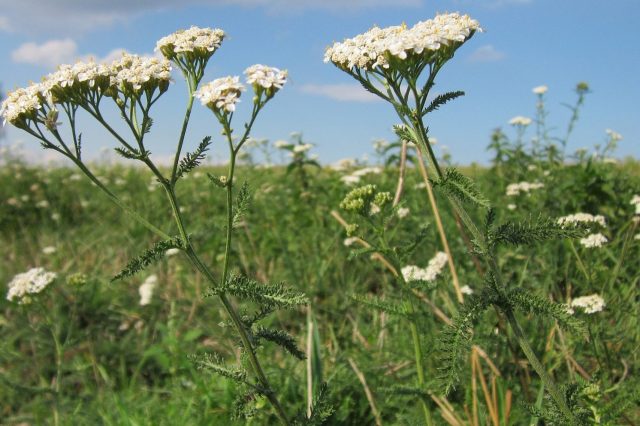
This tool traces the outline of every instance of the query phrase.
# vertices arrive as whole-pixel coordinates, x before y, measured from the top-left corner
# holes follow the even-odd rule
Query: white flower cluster
[[[606,129],[605,131],[609,138],[613,141],[619,141],[623,139],[622,135],[619,133],[615,131],[610,129]]]
[[[235,106],[239,99],[241,92],[246,89],[239,81],[239,77],[228,76],[228,77],[219,78],[209,83],[204,85],[195,93],[195,97],[199,98],[202,104],[214,110],[222,112],[231,112],[235,111]]]
[[[521,116],[514,116],[509,122],[510,125],[517,126],[521,126],[525,127],[531,124],[532,123],[532,119],[527,117]]]
[[[352,185],[360,182],[362,177],[368,174],[380,174],[384,170],[380,167],[366,167],[355,171],[348,175],[341,177],[342,182],[348,185]]]
[[[570,308],[580,308],[584,309],[584,313],[589,314],[596,313],[602,311],[606,305],[603,298],[597,294],[592,295],[579,297],[575,299],[573,299],[570,305]],[[569,312],[573,313],[572,310]]]
[[[16,301],[20,304],[27,303],[29,302],[29,295],[38,294],[52,282],[56,278],[57,274],[52,272],[48,272],[41,268],[33,268],[26,272],[16,275],[8,285],[8,291],[6,299],[10,301]]]
[[[155,50],[160,52],[168,59],[173,59],[179,53],[185,52],[210,57],[220,46],[225,36],[224,31],[220,29],[202,28],[193,26],[189,29],[185,30],[181,30],[162,38],[157,42]]]
[[[509,184],[506,189],[506,196],[516,196],[521,194],[519,193],[524,193],[529,194],[531,190],[539,189],[544,187],[544,183],[537,182],[531,183],[522,181],[524,182]]]
[[[415,281],[434,281],[441,273],[448,260],[448,256],[443,252],[438,252],[429,262],[427,267],[424,269],[414,265],[409,265],[402,268],[401,273],[406,282]]]
[[[640,195],[637,195],[637,194],[633,196],[630,202],[631,205],[635,206],[635,213],[636,215],[640,215]]]
[[[580,244],[587,248],[596,248],[600,247],[608,242],[608,240],[603,234],[599,233],[595,233],[587,236],[587,237],[580,239]]]
[[[542,85],[533,88],[532,91],[534,94],[541,95],[545,94],[548,90],[548,88],[546,85]]]
[[[44,106],[49,110],[55,110],[55,103],[70,101],[74,102],[85,96],[85,92],[93,90],[104,92],[110,89],[115,93],[122,92],[126,95],[138,93],[143,90],[154,90],[159,87],[161,91],[166,90],[171,78],[171,67],[169,61],[151,57],[141,57],[137,55],[124,54],[121,58],[114,61],[109,65],[99,64],[91,60],[87,62],[78,62],[73,65],[62,65],[54,72],[46,76],[41,83],[33,84],[25,89],[18,89],[8,94],[0,109],[0,114],[4,120],[16,125],[25,119],[40,120],[44,121],[46,113]]]
[[[158,281],[157,275],[153,274],[146,278],[145,280],[138,289],[140,297],[139,305],[144,306],[150,304],[153,293]]]
[[[138,91],[149,86],[153,87],[161,82],[168,83],[171,78],[171,66],[169,61],[152,57],[143,57],[136,55],[124,54],[121,58],[113,62],[110,68],[111,74],[111,84],[121,88],[121,89]]]
[[[420,60],[434,61],[432,53],[446,46],[452,46],[456,48],[467,40],[477,31],[482,31],[477,21],[472,19],[467,15],[461,15],[457,13],[436,15],[435,19],[419,22],[410,29],[404,25],[382,28],[375,27],[364,33],[340,43],[335,43],[325,51],[324,62],[332,62],[339,67],[346,70],[357,68],[371,70],[377,67],[388,68],[390,58],[401,60],[416,57]]]
[[[410,211],[410,209],[405,207],[399,207],[397,211],[397,215],[400,219],[404,218],[409,215]]]
[[[288,74],[287,70],[280,70],[280,69],[259,64],[255,64],[247,68],[244,72],[247,77],[247,84],[256,85],[265,89],[271,89],[275,92],[283,87],[287,80]]]
[[[300,144],[293,146],[293,153],[300,154],[309,151],[313,146],[313,144],[307,143],[305,144]]]
[[[558,218],[557,223],[563,226],[574,225],[580,223],[596,223],[604,227],[606,226],[606,220],[604,216],[600,215],[594,215],[587,213],[578,213]]]
[[[278,149],[287,149],[291,147],[292,145],[292,144],[284,140],[278,140],[274,142],[274,147]]]

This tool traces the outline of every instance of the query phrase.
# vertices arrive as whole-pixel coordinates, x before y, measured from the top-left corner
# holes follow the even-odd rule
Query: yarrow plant
[[[243,362],[235,373],[209,361],[216,357],[194,358],[198,365],[235,380],[247,392],[240,396],[241,406],[261,396],[269,401],[282,424],[290,424],[291,420],[280,402],[258,357],[257,347],[267,342],[279,344],[299,358],[305,355],[296,348],[294,339],[282,330],[272,330],[256,324],[275,310],[293,308],[306,302],[304,295],[292,292],[279,284],[260,284],[249,278],[231,274],[231,245],[234,229],[248,206],[250,197],[247,184],[238,189],[234,177],[236,159],[242,147],[249,138],[252,127],[261,110],[287,82],[287,71],[263,65],[252,65],[245,70],[247,84],[253,91],[251,115],[239,137],[234,134],[232,123],[240,97],[246,89],[238,76],[223,77],[201,85],[207,63],[223,42],[226,33],[219,29],[191,27],[160,39],[155,47],[164,58],[151,58],[127,54],[107,65],[91,61],[61,66],[38,83],[9,93],[0,110],[3,119],[38,139],[43,147],[57,152],[70,160],[117,205],[161,239],[140,256],[130,261],[114,279],[128,278],[162,257],[182,252],[193,267],[209,281],[209,294],[218,298],[225,309],[242,345]],[[193,152],[182,154],[195,97],[211,111],[222,127],[222,133],[228,145],[230,157],[227,176],[209,176],[214,189],[225,191],[226,205],[225,248],[219,279],[199,256],[187,230],[176,192],[177,183],[203,161],[212,139],[206,136]],[[93,173],[82,157],[82,138],[76,122],[80,112],[86,113],[100,123],[118,142],[117,153],[127,159],[139,161],[147,166],[166,193],[167,205],[174,217],[177,235],[173,235],[148,221],[115,194],[100,177]],[[156,102],[170,87],[172,66],[180,70],[187,84],[187,106],[177,142],[173,164],[168,172],[160,169],[153,160],[145,138],[152,128],[153,122],[151,111]],[[23,299],[45,288],[56,276],[40,268],[18,276],[10,283],[9,300]],[[131,135],[125,136],[107,121],[103,112],[106,107],[116,108]],[[152,274],[140,288],[140,305],[149,304],[157,279]],[[231,296],[253,303],[259,307],[255,315],[241,316]],[[68,131],[62,132],[63,123],[68,126]]]
[[[40,293],[55,280],[57,274],[53,272],[49,272],[39,266],[38,268],[33,268],[26,272],[18,274],[8,283],[8,290],[6,299],[21,304],[29,304],[34,296]]]
[[[443,381],[445,392],[454,386],[461,368],[463,349],[471,339],[470,327],[489,306],[495,306],[507,321],[519,345],[567,423],[574,424],[576,419],[563,394],[533,351],[515,314],[516,310],[551,314],[561,325],[572,326],[566,309],[534,295],[521,298],[521,290],[505,281],[497,256],[497,247],[506,244],[522,245],[553,238],[582,236],[584,232],[575,228],[566,228],[550,219],[541,218],[535,221],[494,225],[495,213],[471,180],[452,168],[441,169],[430,142],[425,117],[446,103],[465,94],[460,91],[443,93],[431,99],[430,92],[440,71],[462,45],[482,30],[478,22],[466,15],[447,13],[416,24],[410,28],[404,25],[381,28],[375,27],[364,33],[334,44],[326,50],[324,59],[356,79],[364,88],[391,104],[402,123],[393,128],[400,139],[415,144],[420,155],[425,157],[430,167],[430,179],[449,199],[455,213],[464,225],[473,242],[473,254],[483,257],[488,270],[484,280],[486,285],[480,295],[470,298],[443,336]],[[352,191],[341,204],[343,208],[367,217],[376,196],[375,188],[368,186]],[[420,339],[414,327],[413,331],[416,360],[418,393],[426,392]],[[475,222],[469,212],[469,207],[480,207],[488,210],[483,228]],[[512,123],[520,128],[528,126],[532,120],[517,116]],[[424,399],[422,405],[426,424],[432,423]],[[393,250],[377,248],[382,255],[393,257]],[[348,230],[353,235],[357,230],[357,226],[351,224]]]

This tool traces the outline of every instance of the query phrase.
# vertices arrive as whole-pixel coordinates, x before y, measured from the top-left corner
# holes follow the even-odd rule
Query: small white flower
[[[631,205],[635,206],[635,213],[636,215],[640,215],[640,195],[637,195],[637,194],[633,196],[630,202]]]
[[[597,294],[592,295],[579,297],[575,299],[573,299],[570,305],[571,308],[582,308],[586,314],[590,314],[602,311],[606,305],[603,298]]]
[[[55,253],[57,250],[58,249],[54,246],[47,246],[42,249],[42,253],[47,255]]]
[[[14,301],[17,299],[18,304],[27,303],[29,299],[29,295],[40,293],[45,288],[56,278],[57,274],[52,272],[48,272],[41,268],[33,268],[28,271],[15,276],[8,285],[8,291],[6,299],[10,301]]]
[[[173,59],[178,54],[183,52],[188,53],[195,53],[199,56],[209,57],[214,53],[221,44],[225,36],[224,31],[220,29],[202,28],[194,26],[187,30],[181,30],[162,38],[157,42],[155,50],[160,52],[169,59]]]
[[[247,68],[244,72],[247,78],[247,84],[258,86],[267,89],[271,89],[275,92],[283,87],[287,80],[288,74],[287,70],[280,70],[280,69],[259,64],[257,64]]]
[[[228,76],[228,77],[219,78],[209,83],[204,85],[196,92],[194,96],[200,99],[203,105],[220,112],[233,112],[241,94],[245,87],[239,81],[239,77]]]
[[[540,86],[534,87],[532,90],[533,93],[539,95],[545,94],[548,90],[548,88],[546,85],[542,85]]]
[[[595,234],[591,234],[584,238],[580,239],[580,244],[587,248],[597,248],[603,245],[608,242],[607,238],[601,233],[597,233]]]
[[[473,289],[471,289],[468,285],[464,285],[464,286],[460,288],[461,293],[467,295],[471,295],[474,293]]]
[[[516,204],[511,203],[507,205],[507,209],[512,211],[516,209],[517,208]]]
[[[397,216],[401,219],[405,217],[410,213],[410,209],[405,207],[399,207],[397,211]]]
[[[605,131],[606,133],[612,141],[619,141],[623,139],[622,135],[619,133],[610,129],[606,129]]]
[[[140,298],[139,305],[143,306],[147,305],[151,303],[151,299],[158,280],[157,276],[154,274],[146,278],[146,279],[139,288],[139,292]]]
[[[531,190],[536,190],[544,187],[544,183],[536,182],[531,183],[527,182],[520,182],[518,183],[513,183],[508,185],[506,189],[506,196],[516,196],[520,194],[520,193],[524,193],[529,194]]]
[[[275,148],[280,149],[284,149],[292,146],[291,145],[289,142],[288,142],[284,140],[278,140],[274,142],[274,144]]]
[[[517,126],[521,126],[525,127],[531,124],[532,120],[530,118],[521,116],[514,116],[509,122],[510,125]]]
[[[349,185],[353,185],[360,182],[361,178],[359,176],[351,175],[346,175],[342,177],[341,176],[341,181],[346,184]]]
[[[313,146],[312,144],[306,143],[308,144],[303,144],[295,145],[293,148],[293,152],[296,153],[303,153],[311,149]]]
[[[415,281],[434,281],[441,273],[448,260],[448,256],[443,252],[438,252],[429,262],[427,267],[423,269],[413,265],[404,266],[401,270],[401,274],[406,282]]]
[[[607,226],[606,225],[606,219],[601,215],[594,215],[587,213],[578,213],[558,218],[557,223],[563,226],[572,225],[579,223],[596,223],[603,227]]]
[[[371,206],[369,214],[371,216],[375,215],[379,213],[380,213],[381,209],[378,205],[374,204],[371,204]]]

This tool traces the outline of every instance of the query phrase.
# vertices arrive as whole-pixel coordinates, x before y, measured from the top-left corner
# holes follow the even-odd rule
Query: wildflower
[[[239,77],[228,76],[228,77],[219,78],[203,86],[195,93],[195,97],[199,98],[203,105],[219,113],[229,113],[235,111],[235,106],[239,99],[241,93],[245,88],[239,81]]]
[[[340,204],[339,206],[345,210],[354,212],[363,215],[368,215],[371,209],[371,205],[373,202],[376,195],[376,186],[369,184],[352,190],[348,193]]]
[[[510,125],[518,126],[522,126],[525,127],[531,124],[532,120],[530,118],[521,116],[514,116],[509,122]]]
[[[43,100],[40,91],[40,85],[34,85],[25,88],[20,88],[8,93],[0,108],[0,116],[2,116],[4,125],[8,122],[18,127],[22,127],[26,124],[26,120],[35,118],[38,111],[42,109],[42,104]]]
[[[340,180],[344,183],[348,185],[352,185],[360,182],[361,179],[360,176],[350,175],[346,175],[342,177],[341,178]]]
[[[57,250],[58,249],[54,246],[47,246],[42,249],[42,253],[46,255],[52,254],[56,252]]]
[[[606,129],[605,131],[609,138],[613,141],[619,141],[623,139],[622,135],[621,134],[610,129]]]
[[[286,149],[292,146],[291,145],[289,142],[288,142],[284,140],[278,140],[274,142],[274,144],[275,148],[280,149]]]
[[[379,67],[389,68],[391,61],[414,61],[420,64],[432,63],[438,59],[438,51],[446,49],[449,54],[471,37],[477,31],[482,31],[478,22],[465,15],[452,13],[437,15],[434,19],[420,22],[409,29],[405,25],[388,27],[383,29],[376,27],[351,39],[347,39],[340,43],[335,43],[325,51],[324,61],[333,63],[343,70],[350,70],[354,68],[372,70]]]
[[[44,209],[48,208],[50,205],[48,201],[46,200],[42,200],[36,203],[36,207]]]
[[[270,97],[283,87],[287,80],[288,72],[280,69],[259,64],[257,64],[247,68],[244,72],[247,78],[247,84],[253,85],[256,94],[263,90],[266,90],[267,96]]]
[[[507,205],[507,209],[512,211],[516,209],[517,208],[516,204],[511,203]]]
[[[464,285],[464,286],[460,288],[461,293],[467,295],[471,295],[474,293],[473,289],[468,286],[469,285]]]
[[[606,220],[604,216],[598,215],[593,215],[586,213],[578,213],[562,217],[557,219],[557,223],[563,226],[570,225],[574,225],[578,223],[596,223],[604,227],[606,226]]]
[[[506,189],[506,196],[518,196],[521,192],[529,194],[531,190],[539,189],[544,187],[544,183],[536,182],[531,183],[522,181],[524,182],[509,184]]]
[[[154,274],[146,278],[146,279],[139,288],[139,292],[140,298],[139,305],[144,306],[150,304],[154,289],[157,284],[158,279],[156,275]]]
[[[413,265],[406,266],[401,269],[401,273],[406,282],[415,281],[434,281],[441,272],[448,259],[446,253],[442,252],[438,252],[429,262],[427,267],[423,269]]]
[[[571,308],[575,308],[578,307],[584,309],[584,313],[590,314],[602,311],[606,304],[602,297],[597,294],[592,295],[579,297],[575,299],[573,299],[570,305]]]
[[[10,301],[14,301],[17,299],[18,304],[29,303],[30,300],[29,295],[37,294],[44,290],[56,277],[56,273],[46,271],[42,268],[33,268],[26,272],[16,275],[8,285],[8,291],[6,299]]]
[[[635,206],[635,213],[636,215],[640,215],[640,195],[637,195],[637,194],[633,196],[630,202],[631,205]]]
[[[542,85],[533,88],[532,91],[534,94],[541,95],[545,94],[548,90],[548,88],[546,85]]]
[[[311,149],[313,146],[312,144],[306,143],[308,144],[303,144],[295,145],[293,148],[293,152],[296,153],[303,153]]]
[[[83,285],[87,283],[87,278],[86,274],[80,273],[76,273],[69,275],[66,280],[67,284],[78,287]]]
[[[580,239],[580,244],[587,248],[597,248],[603,245],[608,242],[607,238],[600,233],[594,233],[596,234],[591,234],[584,238]]]
[[[396,211],[397,215],[400,219],[404,218],[410,213],[410,209],[405,207],[401,207]]]
[[[152,91],[159,87],[161,92],[167,91],[171,76],[171,66],[169,61],[152,57],[141,57],[137,55],[124,54],[120,59],[114,61],[110,66],[111,72],[110,80],[111,85],[126,95],[133,94],[135,95],[144,91]]]
[[[155,51],[160,51],[166,59],[173,60],[180,56],[188,61],[197,58],[204,58],[205,60],[211,57],[220,46],[225,36],[224,31],[220,29],[202,28],[192,26],[190,29],[177,31],[174,33],[164,37],[157,41]]]
[[[330,166],[333,170],[339,171],[347,169],[355,166],[356,164],[356,160],[351,158],[343,158],[345,159],[341,159],[334,163]]]

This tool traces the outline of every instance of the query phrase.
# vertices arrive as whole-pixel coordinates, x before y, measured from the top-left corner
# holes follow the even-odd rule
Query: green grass
[[[239,354],[234,332],[220,323],[227,320],[218,304],[201,296],[207,291],[205,280],[191,269],[182,254],[162,260],[139,275],[121,281],[109,282],[129,261],[157,241],[144,228],[132,222],[85,179],[75,180],[73,169],[35,167],[16,162],[0,170],[0,282],[8,283],[14,275],[38,266],[58,273],[58,278],[32,305],[22,306],[0,299],[0,418],[3,424],[53,424],[55,364],[52,330],[64,344],[59,403],[60,425],[121,425],[270,424],[277,422],[264,400],[245,401],[259,411],[252,420],[233,418],[238,391],[234,383],[194,366],[188,355],[215,351],[233,366]],[[529,247],[500,247],[501,267],[509,284],[558,302],[594,293],[604,296],[607,307],[594,315],[575,314],[588,325],[589,339],[556,329],[552,320],[518,314],[534,349],[558,383],[567,383],[587,374],[598,388],[585,399],[612,425],[638,422],[640,315],[638,287],[640,243],[631,198],[640,192],[640,165],[633,159],[617,165],[584,158],[572,165],[541,164],[531,171],[515,160],[499,166],[462,168],[464,173],[473,177],[496,210],[498,223],[543,215],[557,217],[582,211],[606,216],[608,244],[600,249],[587,249],[573,241],[587,276],[566,241],[552,241]],[[348,297],[353,293],[392,298],[396,282],[381,263],[367,256],[350,257],[343,227],[330,215],[350,189],[339,180],[343,173],[327,169],[307,168],[308,185],[282,167],[266,169],[242,167],[236,182],[248,181],[254,195],[250,209],[233,242],[232,269],[259,281],[284,282],[309,296],[318,327],[323,373],[335,411],[328,424],[374,424],[365,390],[348,361],[352,358],[365,377],[384,424],[416,424],[422,414],[414,396],[402,396],[397,386],[414,383],[413,345],[400,320],[366,309]],[[526,405],[536,405],[541,384],[495,310],[487,311],[474,329],[473,343],[482,348],[500,372],[493,384],[499,424],[525,425],[533,418]],[[194,243],[214,272],[219,275],[224,247],[224,193],[210,183],[203,171],[223,175],[222,169],[202,167],[177,185]],[[150,193],[151,174],[138,168],[96,166],[99,174],[150,221],[172,235],[177,233],[160,187]],[[390,224],[393,241],[407,241],[425,224],[428,233],[411,260],[422,267],[440,248],[438,235],[417,170],[409,168],[403,201],[411,214]],[[306,366],[269,343],[258,350],[267,372],[289,415],[306,410]],[[458,387],[447,398],[450,409],[428,397],[435,424],[445,424],[456,416],[465,424],[473,424],[475,403],[479,424],[493,424],[478,373],[473,388],[471,359],[467,356]],[[448,209],[445,197],[438,198],[461,284],[480,292],[482,280]],[[438,340],[444,324],[426,302],[418,307],[428,385],[432,385],[440,368]],[[458,307],[449,273],[423,295],[447,317],[455,317]],[[281,313],[270,320],[293,335],[302,349],[306,346],[307,312],[303,309]],[[381,175],[366,175],[361,183],[375,183],[381,190],[395,192],[397,168],[389,165]],[[522,181],[544,181],[544,189],[514,198],[505,196],[506,184]],[[138,286],[153,272],[160,280],[150,306],[139,306]],[[616,397],[629,403],[623,412],[606,418],[607,405],[619,407]],[[481,356],[482,374],[491,393],[493,375]],[[86,274],[86,284],[67,284],[68,276]],[[57,247],[52,255],[41,252],[47,246]]]

